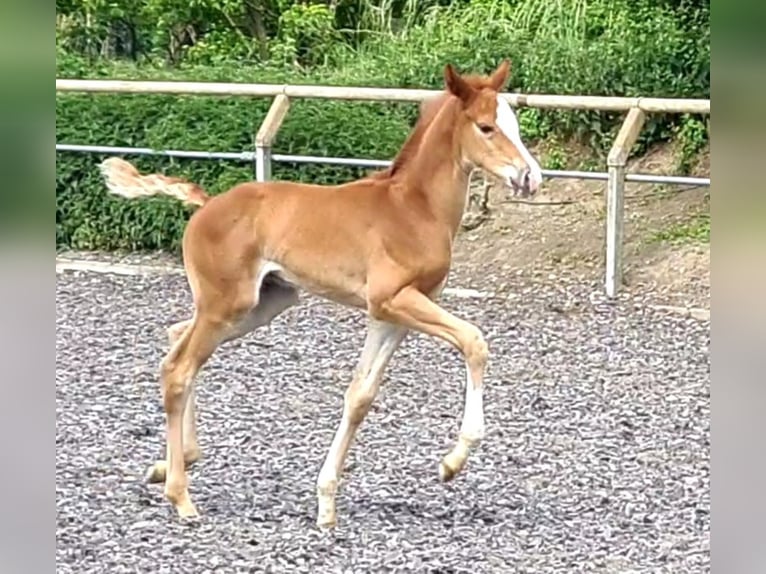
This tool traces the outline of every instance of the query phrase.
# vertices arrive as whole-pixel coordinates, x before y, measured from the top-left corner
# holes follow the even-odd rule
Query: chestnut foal
[[[479,328],[445,310],[436,303],[450,270],[453,243],[466,205],[469,177],[474,168],[483,169],[507,182],[515,195],[534,195],[542,180],[541,169],[522,143],[515,114],[499,93],[508,80],[510,64],[506,60],[489,76],[460,76],[450,64],[445,67],[445,93],[423,103],[419,120],[390,168],[344,185],[325,186],[288,182],[242,183],[212,198],[194,183],[158,174],[140,175],[129,162],[112,157],[100,165],[109,191],[130,198],[164,193],[199,207],[188,222],[183,239],[184,264],[194,303],[193,317],[168,329],[171,347],[161,364],[161,381],[166,421],[166,458],[150,467],[147,480],[164,483],[164,493],[182,518],[198,515],[189,493],[185,468],[199,457],[194,406],[194,377],[219,345],[264,326],[298,301],[298,289],[368,313],[366,340],[356,371],[345,394],[343,415],[317,480],[318,527],[333,527],[336,523],[336,489],[349,448],[377,393],[386,365],[410,329],[443,339],[463,354],[467,372],[464,412],[457,444],[439,463],[439,476],[447,482],[463,469],[470,449],[482,440],[485,430],[482,390],[488,347]]]

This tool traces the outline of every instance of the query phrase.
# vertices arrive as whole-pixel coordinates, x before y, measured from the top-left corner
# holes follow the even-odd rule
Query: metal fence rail
[[[223,160],[250,163],[255,161],[257,154],[253,151],[231,152],[217,152],[182,150],[157,150],[149,148],[69,144],[56,144],[56,151],[80,153],[138,155],[173,157],[191,159]],[[390,166],[392,162],[388,160],[345,158],[326,156],[271,154],[271,162],[320,164],[367,168],[384,168]],[[649,174],[627,173],[624,178],[629,182],[656,183],[674,185],[710,186],[710,178]],[[542,169],[544,177],[555,179],[576,179],[608,181],[608,172],[569,170],[554,170]]]
[[[193,95],[259,97],[274,97],[273,102],[255,137],[255,151],[216,152],[70,144],[56,143],[56,150],[62,152],[152,155],[196,159],[225,160],[253,162],[256,180],[263,181],[270,179],[272,162],[314,163],[363,167],[387,167],[391,162],[384,160],[277,154],[271,152],[273,141],[289,109],[290,98],[314,98],[377,101],[420,102],[442,92],[434,90],[380,88],[196,82],[56,79],[56,92]],[[512,106],[554,109],[588,110],[628,112],[608,156],[606,172],[543,170],[545,177],[599,180],[607,181],[607,198],[605,291],[610,298],[616,295],[622,282],[622,256],[624,187],[626,182],[641,182],[680,185],[710,186],[710,178],[626,173],[627,158],[642,129],[647,113],[671,113],[710,114],[710,99],[637,98],[590,96],[574,96],[503,93]]]

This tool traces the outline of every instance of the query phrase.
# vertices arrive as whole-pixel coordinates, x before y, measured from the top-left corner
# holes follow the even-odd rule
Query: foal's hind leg
[[[267,276],[261,286],[257,305],[247,313],[243,317],[239,322],[225,330],[222,342],[230,341],[246,335],[259,327],[267,325],[277,316],[298,302],[299,298],[296,289]],[[183,436],[185,469],[189,467],[200,458],[200,450],[198,444],[196,424],[195,389],[195,380],[189,382],[189,390],[183,417]],[[161,483],[165,481],[167,472],[167,465],[166,460],[159,460],[149,467],[146,474],[146,481],[150,483]],[[172,325],[168,330],[168,336],[172,346],[191,324],[193,320],[187,320]]]
[[[189,385],[189,392],[183,417],[183,424],[184,462],[187,469],[202,456],[198,443],[197,434],[196,405],[196,381],[192,380]],[[167,468],[165,459],[156,462],[146,470],[145,480],[149,483],[161,483],[165,481]],[[169,343],[172,348],[187,329],[191,326],[193,319],[189,319],[172,324],[167,331]]]
[[[162,362],[161,374],[164,407],[166,416],[166,471],[164,495],[174,505],[180,517],[197,517],[197,511],[188,493],[188,478],[185,471],[183,420],[195,375],[221,343],[237,338],[257,327],[269,322],[278,314],[296,302],[298,298],[295,289],[278,278],[266,276],[259,279],[256,293],[251,285],[242,282],[227,287],[228,293],[211,300],[196,302],[196,313],[192,322],[182,333]],[[241,306],[248,296],[253,298],[249,308]]]
[[[197,315],[190,326],[186,329],[162,362],[161,373],[164,408],[166,415],[166,465],[165,496],[174,504],[180,517],[189,517],[196,516],[197,512],[188,494],[184,457],[183,430],[183,418],[192,382],[195,376],[223,339],[226,324],[220,321],[214,321],[203,315]]]

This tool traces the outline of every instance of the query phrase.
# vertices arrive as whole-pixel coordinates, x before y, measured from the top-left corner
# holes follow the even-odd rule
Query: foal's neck
[[[462,160],[460,147],[456,137],[456,131],[458,127],[458,102],[456,98],[449,98],[442,107],[426,130],[421,143],[405,170],[405,186],[409,192],[424,195],[434,216],[448,226],[452,237],[456,234],[466,208],[470,169]]]

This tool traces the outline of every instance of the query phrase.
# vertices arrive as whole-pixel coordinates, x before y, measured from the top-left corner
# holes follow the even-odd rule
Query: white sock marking
[[[485,430],[485,425],[483,409],[483,386],[475,388],[470,376],[470,371],[467,375],[465,396],[464,413],[460,431],[462,435],[469,439],[479,441],[484,438]]]

